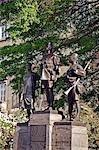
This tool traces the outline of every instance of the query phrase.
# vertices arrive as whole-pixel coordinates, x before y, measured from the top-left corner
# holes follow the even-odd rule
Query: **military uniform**
[[[31,71],[29,71],[25,74],[24,79],[23,94],[23,98],[22,107],[26,109],[27,109],[27,113],[29,118],[31,112],[30,111],[30,110],[34,111],[35,110],[34,106],[35,100],[35,94],[36,80],[39,80],[39,76],[35,73]]]
[[[45,55],[42,61],[41,68],[41,87],[42,87],[41,89],[42,95],[45,89],[48,105],[48,107],[53,107],[54,96],[53,91],[54,81],[56,80],[56,76],[59,72],[59,60],[57,56],[52,53]]]
[[[69,104],[68,109],[68,111],[70,119],[70,120],[75,118],[79,119],[80,109],[79,102],[80,94],[81,92],[82,94],[85,89],[83,85],[78,81],[78,78],[82,78],[80,77],[85,76],[85,72],[81,65],[79,65],[76,61],[76,57],[74,57],[75,55],[72,57],[71,58],[71,65],[67,71],[67,75],[66,76],[65,81],[67,84],[68,88],[70,88],[72,89],[68,92],[67,96],[68,94],[68,106]],[[73,108],[76,103],[76,109],[77,113],[76,111],[76,116],[73,116],[73,112],[74,108]],[[77,84],[75,83],[77,82]],[[71,88],[72,86],[73,88]],[[76,87],[75,85],[76,84]]]

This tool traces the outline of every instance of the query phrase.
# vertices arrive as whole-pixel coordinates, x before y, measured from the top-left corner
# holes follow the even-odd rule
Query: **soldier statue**
[[[32,72],[32,64],[30,63],[28,63],[27,67],[27,71],[24,77],[23,93],[23,100],[22,107],[26,109],[27,109],[27,118],[30,118],[31,111],[31,109],[33,113],[35,109],[34,105],[35,101],[35,94],[36,80],[39,80],[39,76],[34,72]]]
[[[42,60],[41,67],[41,93],[43,94],[45,90],[45,92],[47,100],[48,106],[46,110],[53,109],[53,105],[54,97],[53,91],[54,83],[56,79],[56,77],[59,73],[59,58],[55,55],[53,54],[53,50],[52,43],[49,42],[46,47],[45,53]]]
[[[75,53],[71,55],[69,60],[70,64],[70,66],[68,70],[67,69],[67,73],[66,80],[65,80],[69,89],[64,93],[67,95],[68,95],[68,114],[69,120],[79,120],[80,108],[79,101],[80,93],[83,92],[84,88],[84,87],[79,81],[81,80],[79,80],[80,78],[85,76],[86,72],[85,74],[85,69],[83,69],[81,65],[78,64],[78,55]],[[75,112],[74,109],[74,105],[75,107]]]

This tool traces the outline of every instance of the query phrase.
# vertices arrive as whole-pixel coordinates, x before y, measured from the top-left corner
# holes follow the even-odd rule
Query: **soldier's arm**
[[[86,75],[86,72],[81,65],[78,65],[76,70],[75,71],[76,74],[83,77]]]

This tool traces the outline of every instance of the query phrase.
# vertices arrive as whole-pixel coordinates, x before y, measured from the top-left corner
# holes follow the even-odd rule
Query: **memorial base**
[[[57,114],[57,112],[55,111],[49,111],[47,112],[35,112],[35,113],[31,115],[29,123],[22,123],[17,125],[15,135],[14,142],[14,146],[13,150],[88,150],[88,141],[87,130],[85,126],[78,122],[76,122],[62,121],[62,119],[61,115]]]
[[[62,121],[60,122],[58,122],[54,123],[53,130],[53,134],[52,138],[53,137],[52,141],[53,145],[52,148],[53,146],[52,150],[88,150],[88,140],[87,129],[82,123],[78,122]]]

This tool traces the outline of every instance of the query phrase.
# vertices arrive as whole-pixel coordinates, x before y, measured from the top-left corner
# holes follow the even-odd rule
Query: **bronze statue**
[[[67,71],[66,82],[68,86],[69,89],[64,93],[67,95],[68,95],[68,112],[69,120],[79,120],[80,108],[79,102],[80,94],[84,89],[83,85],[79,82],[81,77],[84,77],[86,73],[85,72],[86,67],[84,70],[81,65],[78,64],[78,55],[75,53],[71,55],[69,60],[70,64],[70,66],[68,70]]]
[[[26,109],[27,109],[27,117],[29,118],[31,113],[31,109],[33,113],[35,109],[34,105],[35,101],[35,94],[36,80],[39,80],[39,76],[34,72],[33,73],[31,69],[32,65],[31,63],[28,63],[27,67],[27,71],[24,77],[23,93],[23,100],[22,107]]]
[[[54,83],[56,79],[56,75],[60,74],[59,73],[59,58],[57,58],[57,56],[53,54],[52,48],[52,44],[49,42],[46,48],[45,54],[42,60],[41,67],[41,91],[42,95],[44,91],[45,91],[48,104],[48,108],[46,109],[53,109],[53,105],[54,97],[53,91]]]

